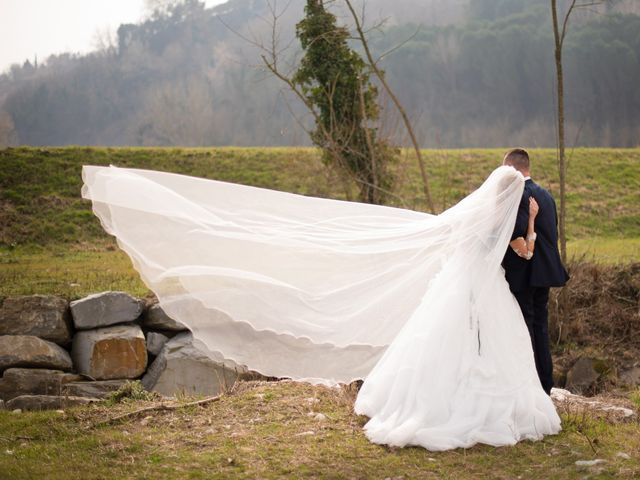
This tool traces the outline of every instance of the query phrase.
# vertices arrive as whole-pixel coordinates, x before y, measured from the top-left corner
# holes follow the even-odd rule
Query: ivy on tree
[[[388,166],[396,157],[398,151],[378,136],[378,129],[370,124],[378,120],[380,112],[377,102],[378,89],[370,81],[370,69],[357,52],[351,49],[348,43],[349,33],[345,27],[338,26],[335,15],[326,10],[323,0],[307,0],[304,19],[296,25],[296,34],[304,51],[304,56],[292,80],[293,84],[299,87],[307,102],[315,111],[316,125],[311,137],[312,141],[323,150],[325,163],[333,165],[345,171],[355,178],[360,190],[360,200],[369,203],[382,203],[394,180]]]

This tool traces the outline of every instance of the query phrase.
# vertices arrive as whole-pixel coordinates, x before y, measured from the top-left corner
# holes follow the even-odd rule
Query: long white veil
[[[82,196],[93,201],[93,210],[107,232],[116,237],[119,246],[127,253],[147,286],[155,293],[167,314],[185,324],[210,351],[263,374],[331,385],[365,378],[424,297],[431,280],[453,256],[462,256],[464,267],[491,275],[497,273],[512,231],[524,183],[522,175],[510,167],[497,167],[479,189],[439,216],[397,208],[311,197],[254,187],[155,171],[115,167],[83,166]]]

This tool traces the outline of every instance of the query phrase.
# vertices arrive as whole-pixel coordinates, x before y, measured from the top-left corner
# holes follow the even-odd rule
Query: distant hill
[[[301,105],[283,88],[283,84],[260,68],[260,50],[254,43],[270,44],[270,4],[277,10],[280,46],[291,45],[282,55],[282,64],[294,64],[299,52],[294,26],[303,15],[304,0],[233,0],[211,9],[196,0],[187,0],[164,13],[159,13],[138,24],[121,25],[115,37],[100,50],[82,57],[66,54],[49,57],[44,65],[23,64],[0,76],[0,145],[139,145],[143,146],[262,145],[307,145],[309,140],[297,122],[310,122]],[[384,24],[370,32],[371,44],[377,55],[403,45],[382,61],[389,81],[409,111],[423,146],[434,147],[502,146],[506,145],[553,146],[555,141],[552,34],[547,0],[366,0],[365,19],[369,28],[384,20]],[[615,0],[577,11],[570,24],[565,49],[568,143],[587,146],[637,146],[640,130],[640,1]],[[406,139],[391,104],[382,97],[386,113],[383,133],[404,144]],[[342,22],[350,24],[340,0],[330,4]]]

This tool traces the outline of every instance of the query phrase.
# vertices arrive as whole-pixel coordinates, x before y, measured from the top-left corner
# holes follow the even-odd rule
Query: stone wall
[[[140,379],[146,389],[171,398],[179,393],[215,395],[233,385],[237,380],[266,378],[212,352],[205,352],[185,326],[167,316],[158,304],[147,303],[126,293],[110,291],[91,295],[71,302],[57,296],[37,295],[4,298],[0,308],[0,408],[23,409],[60,408],[104,399],[128,380]],[[621,368],[612,362],[582,354],[568,361],[561,357],[555,367],[556,386],[566,388],[576,393],[593,394],[599,392],[601,384],[634,388],[640,385],[640,365],[636,362]]]
[[[185,326],[167,316],[158,304],[149,304],[126,293],[109,291],[95,294],[70,302],[60,297],[44,295],[9,297],[4,299],[0,309],[0,406],[10,409],[32,409],[59,408],[96,401],[105,398],[128,380],[140,379],[146,389],[170,397],[180,393],[214,395],[229,387],[240,378],[258,378],[257,374],[210,352],[204,353]]]

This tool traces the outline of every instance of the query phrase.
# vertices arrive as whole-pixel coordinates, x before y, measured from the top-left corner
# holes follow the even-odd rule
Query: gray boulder
[[[140,316],[144,308],[144,302],[124,292],[107,291],[107,292],[93,294],[81,299],[71,302],[70,307],[74,324],[77,329],[82,330],[108,326],[121,323],[126,323],[134,321]]]
[[[82,376],[63,372],[59,370],[43,369],[15,368],[10,368],[5,371],[0,382],[0,399],[8,400],[24,394],[33,395],[60,395],[65,383],[82,380]]]
[[[186,332],[177,335],[166,343],[158,356],[151,365],[142,379],[142,383],[147,390],[154,391],[166,396],[172,397],[181,392],[187,394],[217,395],[226,389],[231,387],[241,373],[246,373],[246,368],[238,365],[231,361],[224,359],[221,355],[208,351],[204,345],[194,340],[191,332]]]
[[[565,388],[571,392],[580,394],[587,393],[594,385],[600,376],[594,367],[594,360],[587,357],[580,357],[569,370],[567,373]]]
[[[106,398],[113,392],[119,389],[127,380],[106,380],[104,381],[85,381],[73,382],[65,384],[62,389],[62,394],[70,396],[95,398],[102,399]]]
[[[73,339],[71,353],[76,370],[80,373],[87,375],[96,380],[125,379],[133,379],[138,377],[145,371],[147,364],[147,352],[143,333],[139,325],[118,325],[92,330],[88,330],[77,332]]]
[[[24,411],[29,410],[53,410],[62,409],[79,405],[84,405],[90,403],[99,401],[100,399],[68,396],[42,395],[23,395],[14,398],[6,403],[6,408],[11,410],[16,409],[20,409]]]
[[[620,381],[625,385],[631,387],[640,386],[640,367],[636,366],[624,371],[620,375]]]
[[[159,354],[162,349],[163,345],[170,339],[165,335],[158,332],[148,332],[146,336],[146,343],[148,352],[155,356]]]
[[[0,335],[26,335],[35,336],[62,345],[69,345],[72,335],[72,328],[68,302],[62,298],[50,295],[33,295],[27,296],[8,297],[2,303],[0,310]]]
[[[154,304],[147,309],[144,316],[143,315],[142,323],[144,327],[150,330],[162,330],[178,332],[189,330],[186,326],[168,316],[159,304]]]
[[[72,362],[68,352],[58,345],[54,343],[34,336],[18,335],[5,335],[0,337],[0,371],[15,367],[26,367],[52,369],[68,371],[72,369]]]

